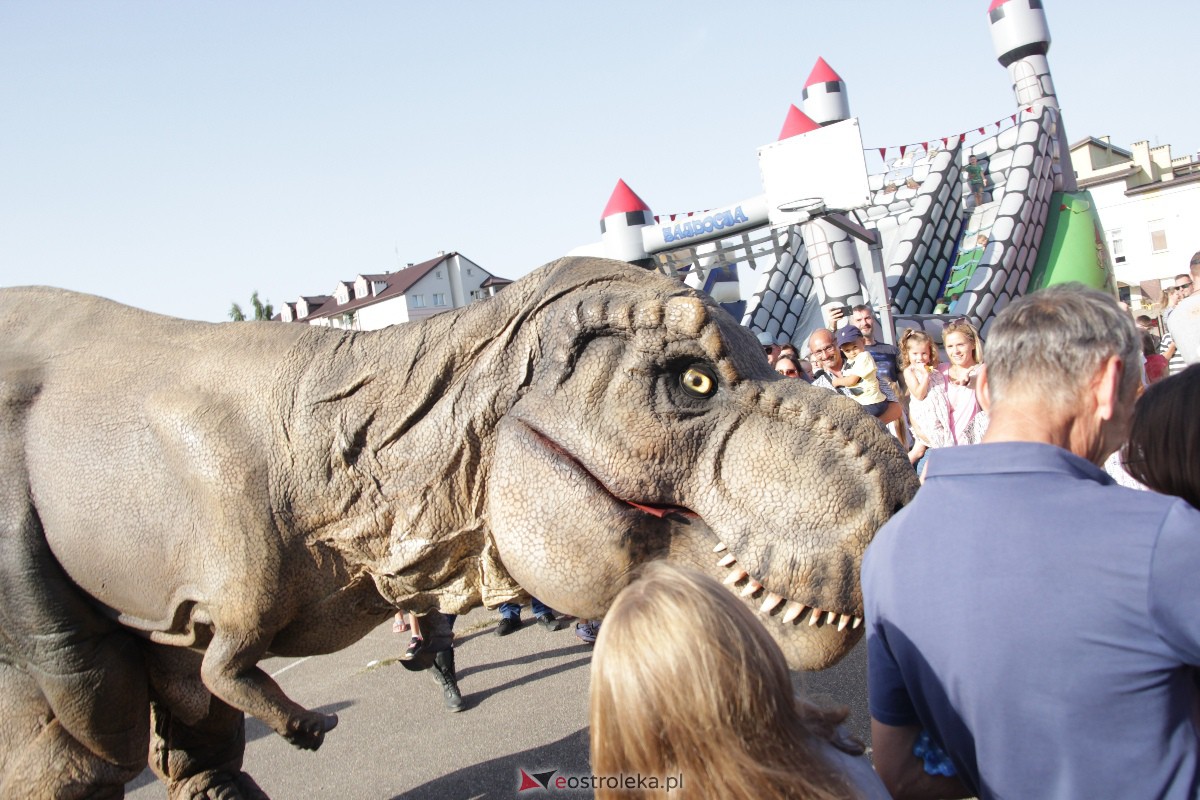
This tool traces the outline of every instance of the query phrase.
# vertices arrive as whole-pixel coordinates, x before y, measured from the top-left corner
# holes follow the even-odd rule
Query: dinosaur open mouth
[[[621,497],[610,489],[607,484],[563,447],[545,434],[524,421],[524,426],[542,447],[554,453],[575,470],[585,476],[617,504],[625,506],[661,519],[673,514],[695,519],[700,518],[694,511],[678,505],[636,501]]]
[[[730,570],[722,582],[732,588],[740,588],[740,595],[748,600],[762,598],[762,602],[758,609],[760,613],[776,619],[782,625],[794,625],[823,626],[836,624],[838,632],[848,628],[855,629],[860,627],[863,621],[862,617],[819,608],[788,599],[776,593],[765,590],[763,584],[739,566],[735,556],[727,552],[728,547],[720,541],[713,549],[713,553],[722,554],[717,561],[717,567]]]
[[[860,628],[863,617],[825,609],[792,600],[765,589],[762,583],[742,568],[724,543],[719,542],[712,551],[720,555],[716,567],[730,570],[722,582],[733,590],[740,590],[740,595],[747,600],[762,600],[757,610],[763,615],[776,620],[780,625],[822,627],[836,624],[837,631]],[[527,422],[521,421],[532,438],[542,447],[556,456],[569,467],[588,479],[616,504],[661,519],[673,515],[703,521],[697,513],[683,506],[631,500],[615,493],[597,476],[561,445]]]

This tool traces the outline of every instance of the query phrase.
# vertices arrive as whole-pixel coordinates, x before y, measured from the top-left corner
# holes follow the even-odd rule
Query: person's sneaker
[[[538,623],[544,628],[550,631],[556,631],[560,630],[564,627],[565,623],[561,620],[557,618],[552,614],[547,612],[542,614],[537,617]]]
[[[594,644],[596,640],[599,628],[599,623],[594,621],[584,620],[575,624],[575,635],[582,641],[587,644]]]
[[[506,636],[518,630],[522,627],[522,622],[520,618],[512,617],[501,617],[496,628],[496,636]]]
[[[410,640],[408,647],[405,652],[401,657],[401,660],[411,660],[425,649],[425,643],[423,638],[414,636]]]

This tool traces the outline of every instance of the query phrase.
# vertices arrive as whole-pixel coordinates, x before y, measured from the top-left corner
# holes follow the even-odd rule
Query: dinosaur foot
[[[169,800],[269,800],[268,796],[248,774],[241,772],[234,773],[222,770],[213,770],[200,773],[172,785],[169,790]]]
[[[291,743],[300,749],[315,750],[321,746],[326,732],[333,729],[338,723],[337,715],[328,715],[317,712],[307,711],[301,714],[296,714],[287,721],[287,728],[284,736]]]

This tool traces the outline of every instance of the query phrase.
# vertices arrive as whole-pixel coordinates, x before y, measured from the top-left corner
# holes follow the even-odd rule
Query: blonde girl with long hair
[[[619,594],[601,628],[593,659],[590,696],[591,753],[592,773],[598,777],[595,798],[727,798],[733,800],[758,800],[782,798],[888,798],[887,793],[863,754],[863,745],[845,738],[838,729],[847,712],[822,710],[796,697],[783,653],[746,604],[712,578],[694,570],[660,561],[648,564],[639,577]],[[658,779],[660,788],[616,788],[611,784],[622,776]],[[679,782],[668,794],[665,787],[668,778]]]
[[[983,345],[978,330],[963,316],[949,322],[943,329],[942,342],[950,363],[942,363],[938,368],[947,379],[947,394],[950,404],[955,441],[958,445],[979,443],[986,432],[989,417],[980,405],[976,394],[977,378],[984,360]]]

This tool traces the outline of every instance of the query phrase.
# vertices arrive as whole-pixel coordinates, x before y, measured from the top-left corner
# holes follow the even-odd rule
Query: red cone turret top
[[[620,178],[602,214],[602,219],[614,214],[638,211],[644,211],[649,212],[649,206]]]
[[[818,124],[794,105],[791,105],[778,138],[779,141],[820,128]]]
[[[822,57],[818,57],[817,61],[808,78],[804,88],[809,87],[816,83],[837,82],[841,82],[842,78],[834,71]]]

